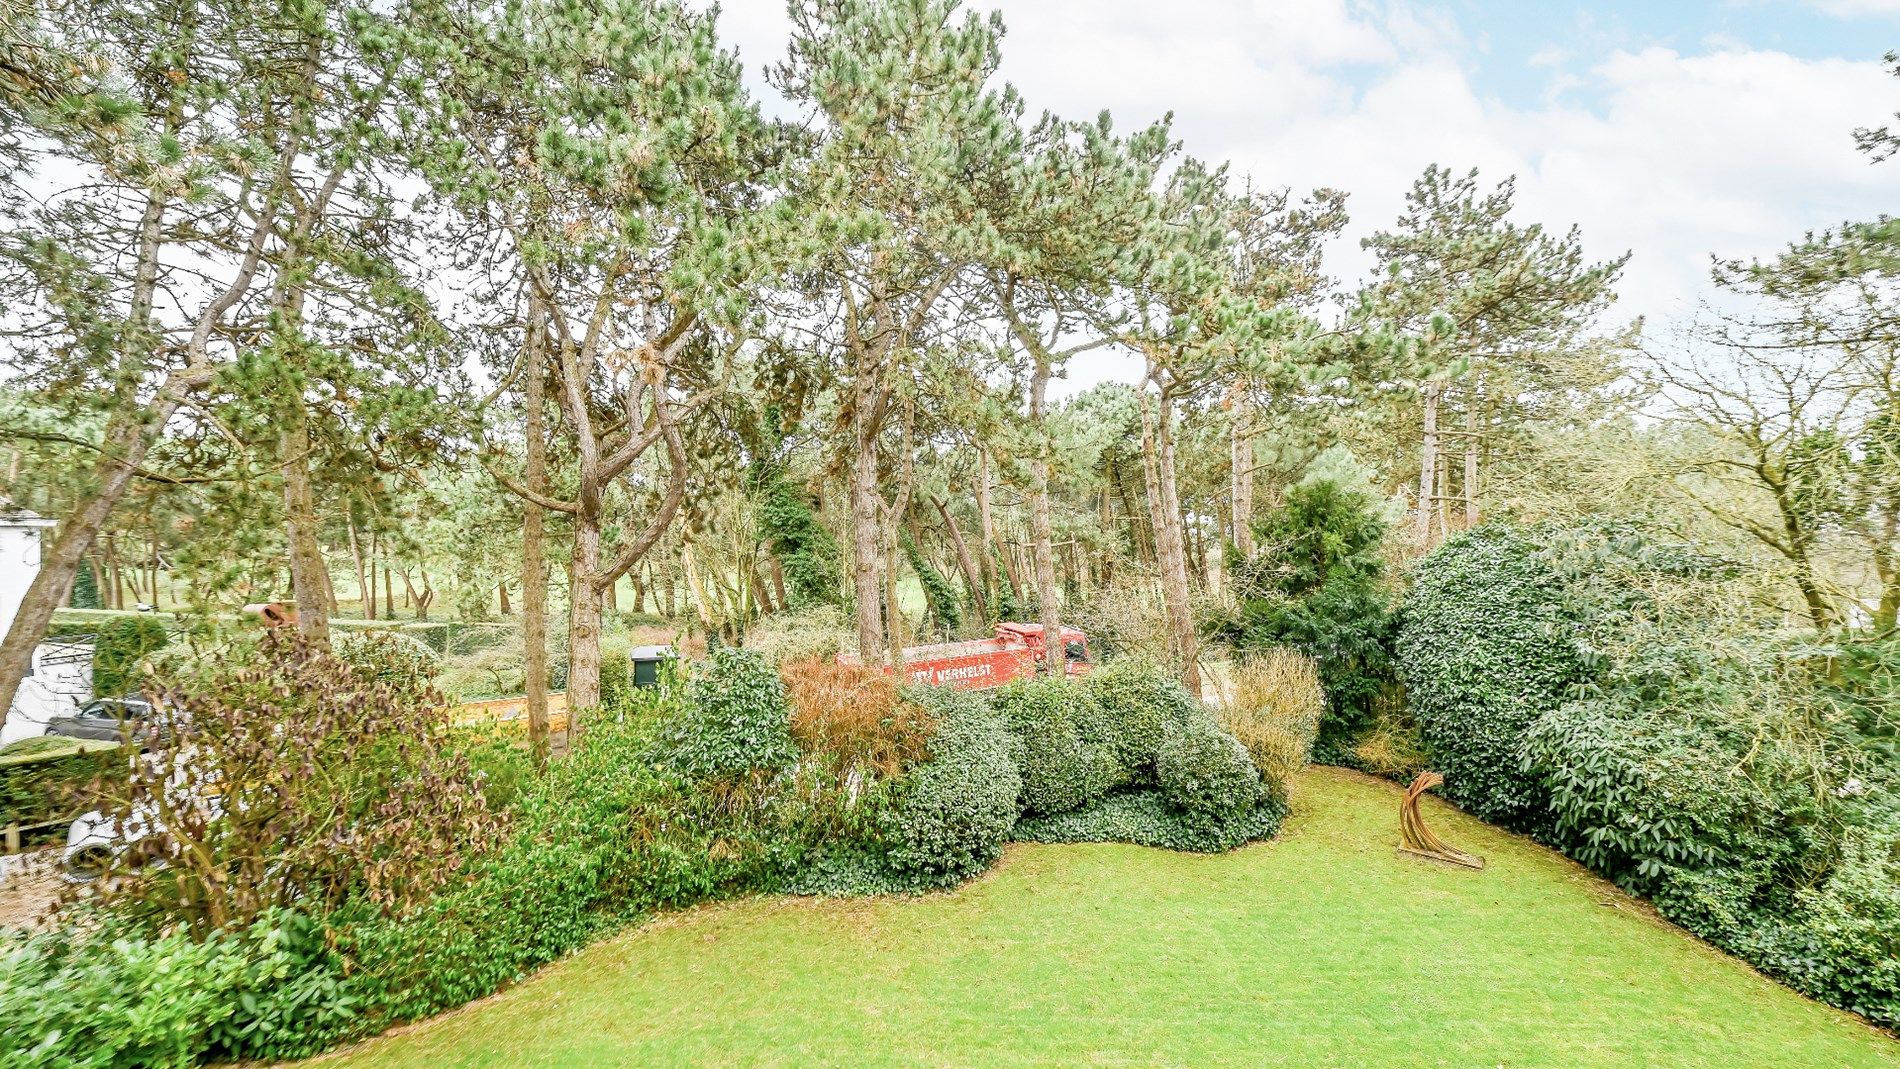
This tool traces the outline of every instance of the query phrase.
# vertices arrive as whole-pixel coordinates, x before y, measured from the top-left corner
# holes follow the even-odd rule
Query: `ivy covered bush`
[[[1451,539],[1418,564],[1400,610],[1402,623],[1396,642],[1397,665],[1424,742],[1445,778],[1444,794],[1460,806],[1488,820],[1517,828],[1536,827],[1547,812],[1547,792],[1538,777],[1522,767],[1521,740],[1534,719],[1565,701],[1571,687],[1584,680],[1584,666],[1573,640],[1580,623],[1564,604],[1562,585],[1529,536],[1512,528],[1490,525]]]
[[[895,873],[922,886],[950,885],[980,873],[998,858],[1018,817],[1018,797],[1024,787],[1021,775],[1011,755],[1012,737],[1001,717],[978,695],[943,688],[913,687],[906,696],[932,713],[938,727],[929,743],[929,759],[907,777],[880,829],[888,843],[888,862]]]
[[[1219,851],[1273,835],[1284,815],[1283,790],[1271,790],[1245,747],[1174,679],[1149,662],[1126,660],[1104,666],[1080,685],[1057,678],[999,689],[994,699],[1009,728],[1023,777],[1023,816],[1015,832],[1020,839],[1049,842],[1122,841],[1184,850]]]
[[[1126,779],[1125,768],[1107,729],[1105,714],[1090,692],[1061,678],[1048,677],[1016,682],[997,691],[991,701],[1009,730],[1011,757],[1021,773],[1021,806],[1026,813],[1057,813],[1074,809],[1096,799]]]
[[[716,778],[786,768],[797,759],[797,749],[790,732],[791,706],[782,680],[774,667],[754,651],[731,647],[716,649],[705,664],[696,667],[688,682],[686,698],[660,726],[655,753],[657,763],[690,776]]]
[[[1481,529],[1448,543],[1422,562],[1404,609],[1399,659],[1433,767],[1447,772],[1447,794],[1482,815],[1536,835],[1656,905],[1666,917],[1805,992],[1892,1026],[1900,1017],[1900,751],[1894,747],[1900,639],[1825,640],[1788,628],[1751,576],[1727,562],[1614,525],[1594,524],[1571,528]]]

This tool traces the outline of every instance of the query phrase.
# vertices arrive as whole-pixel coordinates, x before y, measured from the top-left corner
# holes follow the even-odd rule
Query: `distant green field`
[[[1900,1043],[1853,1018],[1803,998],[1657,920],[1641,905],[1559,856],[1433,802],[1427,818],[1449,840],[1490,859],[1479,873],[1395,855],[1397,789],[1351,773],[1318,769],[1302,779],[1294,816],[1279,841],[1212,858],[1125,846],[1016,846],[992,875],[947,895],[865,900],[760,899],[696,910],[596,946],[489,1001],[329,1058],[334,1067],[875,1066],[1118,1066],[1667,1067],[1827,1069],[1900,1065]]]

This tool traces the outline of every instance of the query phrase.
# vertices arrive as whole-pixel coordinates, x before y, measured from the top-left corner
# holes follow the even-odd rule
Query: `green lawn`
[[[992,875],[953,893],[918,899],[823,901],[774,898],[703,908],[601,944],[490,1001],[332,1057],[330,1064],[351,1067],[769,1065],[1044,1065],[1585,1067],[1900,1067],[1900,1043],[1845,1015],[1804,999],[1652,918],[1641,906],[1562,858],[1434,802],[1427,818],[1450,842],[1486,855],[1491,867],[1477,873],[1396,856],[1396,789],[1349,773],[1318,769],[1302,780],[1293,819],[1279,841],[1212,858],[1123,846],[1016,846]]]

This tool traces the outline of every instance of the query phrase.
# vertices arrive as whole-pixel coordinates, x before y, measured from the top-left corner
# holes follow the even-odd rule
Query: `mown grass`
[[[1433,802],[1427,819],[1450,841],[1490,859],[1481,873],[1396,856],[1396,788],[1352,773],[1319,769],[1304,776],[1282,839],[1214,858],[1118,846],[1015,846],[995,873],[953,893],[914,899],[823,901],[773,898],[700,909],[596,946],[492,1000],[332,1057],[324,1068],[741,1065],[1083,1066],[1732,1067],[1807,1069],[1900,1065],[1900,1043],[1843,1014],[1802,998],[1652,917],[1642,906],[1560,857]]]

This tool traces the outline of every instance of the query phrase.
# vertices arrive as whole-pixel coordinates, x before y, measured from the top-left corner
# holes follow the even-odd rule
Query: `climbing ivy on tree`
[[[756,520],[760,536],[770,546],[784,573],[791,609],[821,605],[843,604],[843,581],[840,548],[832,533],[816,518],[808,493],[788,478],[778,465],[761,461],[756,470],[754,497]]]

